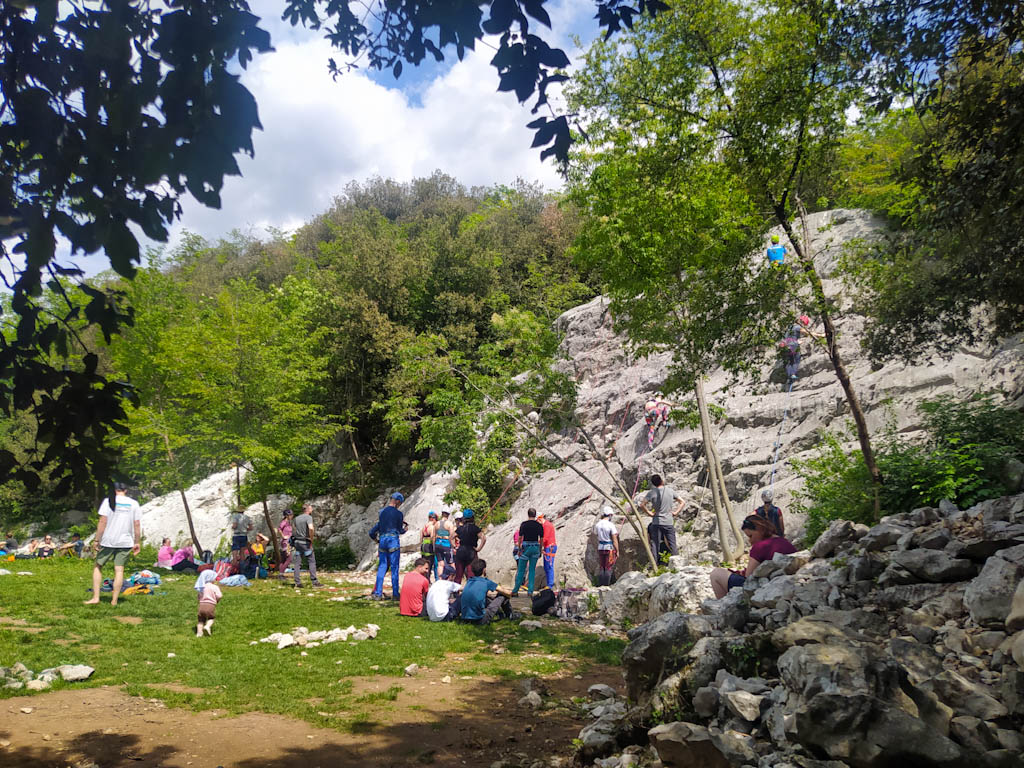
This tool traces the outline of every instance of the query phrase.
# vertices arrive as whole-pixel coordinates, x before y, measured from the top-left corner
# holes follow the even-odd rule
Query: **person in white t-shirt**
[[[426,608],[429,619],[436,622],[453,620],[459,616],[459,598],[457,594],[462,588],[462,584],[454,581],[455,573],[454,567],[446,565],[442,574],[442,578],[429,587],[426,598]]]
[[[602,511],[601,518],[594,526],[594,531],[597,538],[599,565],[598,586],[609,586],[611,582],[614,564],[618,557],[619,549],[619,539],[617,530],[611,520],[613,513],[611,506],[605,506]]]
[[[117,604],[124,578],[124,568],[129,556],[139,554],[141,538],[141,509],[137,501],[127,495],[127,486],[122,483],[115,483],[115,502],[112,509],[108,499],[104,499],[98,511],[99,520],[92,547],[97,552],[93,573],[93,597],[84,604],[98,604],[102,579],[102,567],[113,559],[115,572],[111,605]]]

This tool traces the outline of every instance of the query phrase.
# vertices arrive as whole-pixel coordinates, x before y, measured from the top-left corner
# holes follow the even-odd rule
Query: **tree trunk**
[[[240,509],[242,506],[242,500],[240,486],[240,466],[236,461],[235,465],[236,475],[236,493],[237,503]]]
[[[809,244],[806,249],[794,232],[783,211],[776,210],[776,215],[788,237],[804,272],[809,281],[816,306],[823,325],[827,354],[845,395],[855,423],[860,447],[866,466],[871,476],[874,490],[874,505],[876,517],[880,514],[880,501],[879,490],[883,480],[874,456],[865,416],[857,395],[846,369],[836,340],[835,329],[824,288],[809,251]]]
[[[279,547],[278,532],[272,522],[266,497],[262,497],[262,504],[265,520],[274,549],[275,562],[279,570],[283,559],[280,546]]]
[[[194,526],[190,510],[185,491],[183,488],[179,488],[179,492],[183,505],[191,537],[194,545],[198,551],[201,559],[202,557],[203,549],[198,539]]]
[[[717,445],[713,435],[710,419],[708,419],[708,431],[712,436],[710,444],[715,466],[717,479],[719,483],[723,509],[737,544],[737,554],[742,551],[743,536],[733,511],[724,480],[724,474],[721,465],[720,456],[717,449]]]
[[[694,390],[697,401],[709,478],[709,486],[712,492],[712,499],[724,558],[731,562],[739,553],[739,547],[730,546],[729,531],[735,529],[735,524],[727,510],[727,496],[724,491],[724,483],[720,477],[721,471],[715,451],[710,421],[705,399],[702,380],[698,377]]]
[[[182,501],[192,541],[201,558],[204,551],[199,541],[195,530],[193,521],[184,488],[179,486],[179,493]],[[175,474],[178,474],[173,452],[170,445],[169,436],[165,433],[163,436],[165,443],[165,447],[169,462],[171,467],[175,468]],[[179,485],[181,485],[179,476]]]

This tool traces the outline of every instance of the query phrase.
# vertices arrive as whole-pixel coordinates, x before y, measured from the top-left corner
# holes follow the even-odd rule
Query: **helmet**
[[[398,503],[404,502],[405,498],[402,493],[396,491],[396,492],[392,493],[390,497],[391,499],[400,502]]]
[[[774,244],[778,244],[780,241],[779,235],[772,235],[771,238],[771,242]]]
[[[602,508],[601,517],[612,517],[614,513],[611,506],[606,505]]]
[[[467,508],[463,510],[463,518],[465,519],[474,518],[474,513],[472,509]]]
[[[438,515],[436,511],[432,510],[428,513],[428,519],[432,518],[437,520],[438,516]]]
[[[761,496],[762,500],[767,503],[772,502],[773,498],[773,492],[770,490],[763,490]]]
[[[463,517],[463,512],[459,511],[456,511],[454,515],[454,519],[462,519]]]
[[[804,326],[809,326],[811,319],[807,314],[801,314],[798,319],[799,323]]]

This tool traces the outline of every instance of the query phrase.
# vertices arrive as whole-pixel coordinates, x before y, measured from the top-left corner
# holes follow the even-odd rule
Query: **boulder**
[[[871,528],[865,536],[859,540],[859,544],[865,551],[869,552],[895,548],[901,536],[909,532],[907,527],[891,522],[884,522]]]
[[[854,539],[854,524],[846,520],[835,520],[829,526],[818,538],[810,550],[811,558],[823,558],[832,555],[841,545]]]
[[[86,665],[63,665],[55,668],[65,682],[79,682],[87,679],[94,673],[94,668]]]
[[[729,711],[747,722],[754,723],[760,718],[762,704],[766,698],[741,690],[736,690],[722,693],[721,697]]]
[[[708,729],[702,726],[690,723],[677,721],[656,726],[648,731],[648,737],[663,764],[672,768],[729,768],[730,762],[715,744]]]
[[[992,694],[996,692],[981,684],[972,681],[952,670],[945,670],[920,685],[922,689],[933,691],[939,699],[949,704],[956,713],[985,720],[992,720],[1008,715],[1008,708]]]
[[[967,580],[973,577],[976,572],[974,564],[969,560],[953,558],[944,552],[933,549],[917,549],[894,553],[891,563],[899,566],[914,575],[919,581],[938,582],[951,582]]]
[[[1024,579],[1022,579],[1017,586],[1012,599],[1010,608],[1005,621],[1005,625],[1006,631],[1012,633],[1024,629]]]
[[[705,617],[672,612],[663,615],[629,632],[629,643],[623,652],[622,659],[629,697],[635,700],[645,691],[651,690],[660,680],[678,670],[686,662],[687,654],[700,639],[711,632],[711,625]]]
[[[964,604],[974,621],[981,626],[1001,626],[1010,612],[1017,586],[1024,574],[1024,546],[1020,545],[1001,550],[986,561],[979,575],[970,582],[965,591]]]

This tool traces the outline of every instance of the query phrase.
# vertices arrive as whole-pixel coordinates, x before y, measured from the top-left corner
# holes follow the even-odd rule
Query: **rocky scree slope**
[[[625,768],[636,763],[693,768],[829,768],[891,766],[942,768],[969,765],[1005,767],[1024,765],[1024,494],[985,502],[962,512],[949,503],[887,517],[873,528],[837,520],[811,549],[764,562],[742,588],[735,588],[720,600],[707,600],[696,613],[669,612],[631,631],[622,661],[629,700],[604,700],[580,735],[582,762],[606,768]]]

